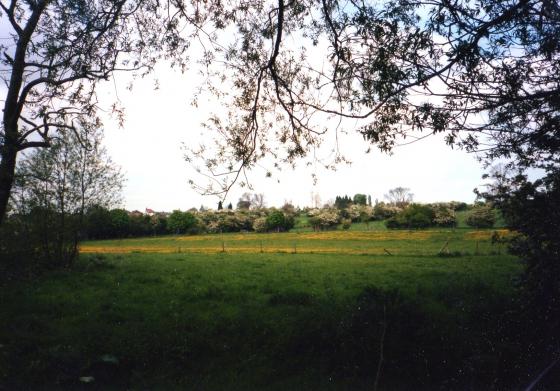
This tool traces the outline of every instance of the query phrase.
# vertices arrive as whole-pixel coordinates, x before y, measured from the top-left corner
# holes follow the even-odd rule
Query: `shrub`
[[[85,238],[90,239],[104,239],[112,237],[111,226],[112,225],[111,216],[109,210],[101,206],[96,205],[89,208],[84,216],[85,220],[84,228],[85,232]]]
[[[253,230],[260,233],[268,231],[267,230],[267,219],[263,217],[258,217],[260,218],[255,219],[253,223]]]
[[[471,210],[467,216],[466,222],[469,226],[477,228],[489,228],[493,227],[496,219],[495,212],[489,205],[477,205]]]
[[[197,223],[197,219],[192,213],[188,212],[181,212],[180,210],[176,210],[171,213],[168,219],[167,225],[170,231],[177,234],[182,233],[187,233],[191,229],[195,227]]]
[[[340,222],[340,214],[338,210],[333,208],[328,208],[326,209],[318,210],[318,212],[314,212],[309,219],[309,223],[316,229],[331,229],[336,227]]]
[[[455,211],[445,204],[437,204],[433,206],[434,216],[433,221],[435,225],[443,227],[452,227],[457,224],[457,220],[456,216]]]
[[[25,275],[29,276],[41,273],[46,270],[72,266],[78,255],[78,242],[80,230],[80,217],[74,214],[60,213],[49,208],[34,207],[25,213],[9,215],[0,228],[0,280],[15,278]]]
[[[280,231],[285,229],[285,217],[283,212],[279,210],[273,210],[268,216],[266,219],[266,225],[269,230],[273,230]]]
[[[399,212],[402,210],[398,208],[397,207],[388,205],[383,202],[380,202],[373,207],[373,211],[372,216],[373,220],[384,220],[390,218],[394,216]]]
[[[350,219],[344,219],[340,222],[342,223],[342,227],[344,230],[348,230],[351,226],[352,222]]]
[[[110,213],[111,225],[110,229],[112,237],[123,237],[128,236],[130,224],[130,218],[127,211],[123,209],[113,209],[108,213]]]
[[[432,225],[435,217],[434,211],[428,205],[412,204],[405,209],[386,221],[386,226],[391,229],[396,228],[424,228]]]
[[[449,207],[455,211],[464,211],[468,209],[468,204],[464,202],[455,201],[451,201],[450,203],[449,201]]]

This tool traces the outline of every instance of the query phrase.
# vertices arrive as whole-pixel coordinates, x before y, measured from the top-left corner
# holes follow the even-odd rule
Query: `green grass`
[[[83,247],[114,248],[138,246],[176,249],[178,242],[186,243],[181,253],[161,253],[83,254],[73,270],[53,272],[34,281],[13,283],[2,288],[0,315],[0,381],[9,389],[31,388],[58,389],[79,387],[79,376],[95,376],[93,386],[102,389],[371,389],[377,363],[380,328],[384,312],[388,325],[385,355],[387,362],[381,380],[382,389],[430,388],[442,382],[453,369],[484,348],[470,342],[494,333],[497,310],[504,311],[513,292],[512,281],[520,270],[514,258],[496,253],[487,241],[480,240],[479,253],[475,256],[468,231],[449,231],[426,231],[424,240],[405,233],[388,233],[376,242],[366,233],[317,234],[302,238],[300,234],[224,235],[228,249],[245,249],[241,252],[214,253],[190,251],[221,244],[221,235],[210,235],[190,241],[175,237],[85,243]],[[334,253],[259,252],[261,239],[272,248],[288,247],[298,236],[298,249],[339,249]],[[437,253],[447,239],[458,257],[437,257]],[[395,255],[366,255],[385,245],[394,250]],[[489,372],[488,361],[481,361],[481,373]],[[118,364],[104,361],[103,357],[118,360]],[[399,370],[407,370],[408,377],[399,376]]]
[[[447,251],[467,255],[478,255],[500,253],[504,251],[503,246],[493,245],[490,239],[494,230],[450,229],[432,229],[428,230],[394,230],[299,232],[262,234],[250,233],[215,234],[187,236],[171,236],[122,240],[89,241],[81,245],[82,252],[93,253],[141,253],[145,252],[160,253],[198,253],[215,254],[221,252],[244,253],[327,253],[369,255],[380,255],[389,253],[394,255],[411,256],[417,255],[428,256],[435,256],[443,249]],[[508,231],[500,231],[501,235],[506,235]]]

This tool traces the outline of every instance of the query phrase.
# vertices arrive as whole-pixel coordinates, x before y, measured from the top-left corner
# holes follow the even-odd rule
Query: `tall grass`
[[[408,242],[401,238],[405,256],[293,253],[168,253],[83,254],[74,270],[59,271],[34,281],[15,283],[2,287],[0,314],[0,382],[7,389],[71,389],[88,386],[109,389],[370,389],[377,378],[382,389],[416,389],[469,384],[484,385],[503,370],[494,361],[501,359],[501,353],[479,358],[490,350],[487,340],[496,344],[501,318],[514,292],[512,282],[520,270],[514,258],[502,255],[465,255],[451,259],[427,255],[439,247],[439,239]],[[181,237],[96,243],[107,247],[156,242],[177,244]],[[385,360],[380,376],[376,375],[379,353],[380,323],[386,319]],[[369,240],[329,240],[344,251]],[[94,377],[90,385],[82,381]]]

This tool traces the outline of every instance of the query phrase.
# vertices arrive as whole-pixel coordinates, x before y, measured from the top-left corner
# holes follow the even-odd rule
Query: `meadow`
[[[260,234],[252,232],[208,235],[172,236],[119,240],[91,241],[80,245],[80,253],[192,253],[215,254],[220,252],[253,254],[258,253],[279,253],[369,255],[433,256],[443,252],[462,254],[487,254],[501,252],[503,246],[498,243],[492,243],[492,234],[504,239],[509,234],[507,230],[430,229],[432,230],[406,230],[334,231],[274,233]]]
[[[177,236],[105,241],[83,242],[78,263],[70,270],[52,272],[33,281],[13,282],[1,287],[0,326],[0,383],[7,389],[130,389],[271,390],[344,389],[453,389],[486,385],[509,372],[505,354],[512,348],[503,336],[507,323],[504,317],[515,295],[514,282],[520,271],[519,263],[491,240],[494,230],[435,230],[399,231],[378,230]]]

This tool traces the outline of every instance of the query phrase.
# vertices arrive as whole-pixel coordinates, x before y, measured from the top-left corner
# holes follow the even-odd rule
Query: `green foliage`
[[[344,230],[348,230],[351,226],[352,224],[352,220],[348,219],[342,219],[341,222],[342,227]]]
[[[0,229],[0,282],[5,279],[18,278],[24,276],[34,276],[50,269],[69,267],[73,264],[77,254],[78,234],[81,220],[75,215],[64,215],[47,208],[36,207],[24,215],[13,215],[6,218]]]
[[[451,201],[449,204],[449,206],[452,210],[457,211],[466,211],[468,208],[468,204],[464,202],[455,201]]]
[[[78,128],[64,138],[53,140],[49,148],[37,150],[23,157],[18,164],[11,202],[13,215],[9,217],[11,228],[15,231],[11,242],[4,241],[4,252],[13,257],[12,263],[35,264],[39,270],[58,267],[70,267],[76,258],[78,241],[85,237],[88,226],[88,218],[102,225],[107,225],[110,217],[104,207],[112,204],[119,199],[122,180],[118,168],[114,166],[102,146],[102,138],[99,129]],[[17,253],[31,255],[32,259],[17,259]],[[9,248],[16,243],[27,248],[20,250]],[[27,238],[24,242],[15,237],[24,234]],[[104,232],[98,232],[98,237],[103,237]]]
[[[150,218],[150,222],[152,227],[152,231],[154,235],[162,235],[168,233],[167,219],[165,216],[158,214],[155,215]]]
[[[227,211],[213,212],[209,211],[199,215],[200,218],[205,222],[208,231],[212,233],[227,232],[238,232],[242,230],[251,230],[253,225],[253,219],[259,215],[257,214],[253,214],[248,211],[244,210],[234,212],[229,210]]]
[[[432,225],[435,217],[434,211],[428,205],[414,204],[410,204],[408,207],[386,221],[387,228],[425,228]]]
[[[188,233],[192,229],[196,227],[197,221],[196,217],[190,212],[183,212],[179,210],[174,210],[170,215],[167,221],[167,225],[169,230],[175,234]]]
[[[275,230],[277,231],[284,230],[285,226],[285,217],[283,212],[279,210],[274,210],[267,216],[266,220],[266,224],[268,229],[271,230]]]
[[[372,218],[375,220],[384,220],[392,217],[396,215],[401,209],[397,207],[386,204],[383,202],[378,202],[373,208]]]
[[[489,205],[477,205],[471,209],[467,216],[466,222],[468,226],[479,228],[490,228],[494,226],[496,219],[496,213],[494,209]]]
[[[113,209],[109,212],[110,214],[111,223],[110,227],[113,237],[124,237],[128,236],[130,224],[130,219],[129,215],[127,211],[123,209]]]
[[[333,208],[325,208],[323,209],[316,209],[309,212],[309,224],[316,230],[320,230],[331,229],[335,228],[340,222],[341,217],[340,213],[337,209]]]
[[[436,226],[445,227],[455,227],[457,224],[457,219],[456,214],[454,209],[449,206],[445,204],[436,204],[431,206],[434,212],[433,222]]]
[[[346,196],[336,196],[334,204],[335,207],[342,210],[347,208],[352,204],[352,200],[349,196],[345,195]]]
[[[255,232],[262,233],[267,231],[267,218],[265,217],[258,217],[260,218],[256,218],[253,223],[253,229]]]
[[[552,353],[553,346],[558,346],[560,339],[558,332],[560,320],[560,249],[560,169],[552,169],[542,178],[533,182],[528,180],[527,176],[520,175],[510,179],[506,191],[485,195],[499,207],[509,227],[520,233],[510,240],[510,251],[521,259],[525,266],[522,278],[522,306],[517,313],[520,318],[528,320],[527,333],[532,343],[540,349],[534,349],[532,359],[540,359],[546,362]],[[493,240],[501,241],[500,236],[496,235]]]
[[[353,198],[353,203],[357,205],[367,205],[368,201],[367,200],[367,195],[358,193],[359,194],[355,194]]]
[[[113,236],[112,225],[112,216],[110,212],[107,208],[98,205],[94,205],[87,210],[85,217],[85,239],[106,239]]]

